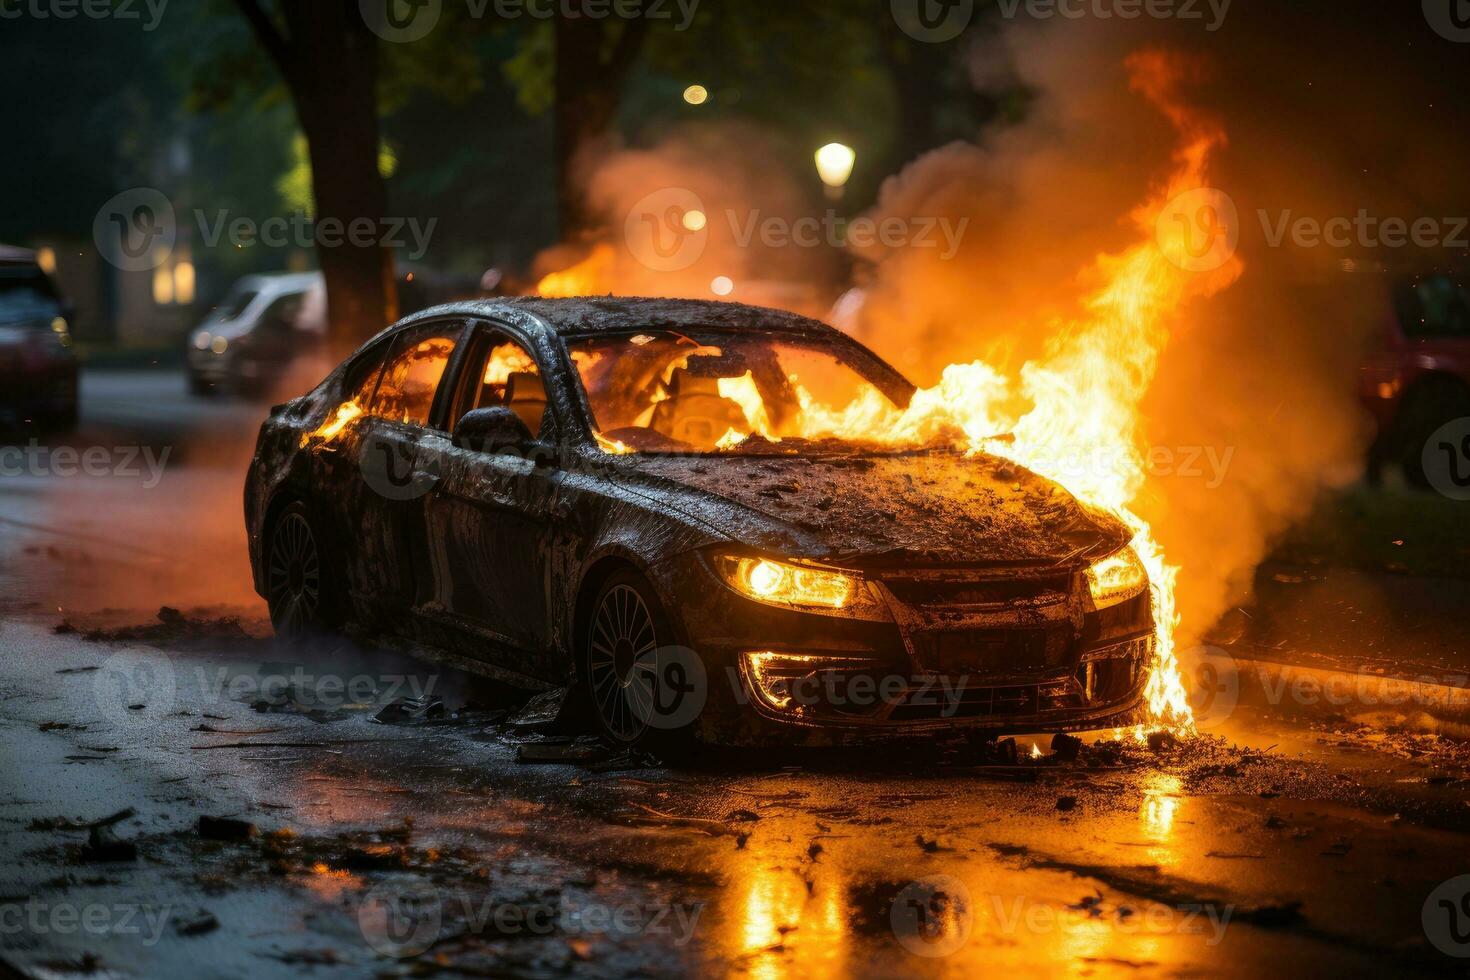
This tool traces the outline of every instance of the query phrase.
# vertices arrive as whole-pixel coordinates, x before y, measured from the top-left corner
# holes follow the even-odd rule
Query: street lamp
[[[835,200],[840,198],[854,168],[856,157],[856,150],[846,145],[834,142],[826,145],[816,151],[815,160],[818,173],[826,188],[829,198]]]

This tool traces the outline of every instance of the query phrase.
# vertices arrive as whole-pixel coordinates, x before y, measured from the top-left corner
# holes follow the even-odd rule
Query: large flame
[[[1221,290],[1239,277],[1243,266],[1231,255],[1214,268],[1191,272],[1181,257],[1197,254],[1190,226],[1160,220],[1181,194],[1205,188],[1209,158],[1226,140],[1217,122],[1193,112],[1175,96],[1188,65],[1159,52],[1142,52],[1128,59],[1133,87],[1161,109],[1181,134],[1173,173],[1132,216],[1142,238],[1121,254],[1099,256],[1091,271],[1098,284],[1082,305],[1083,316],[1059,326],[1039,359],[1023,365],[1017,378],[1008,378],[981,361],[947,367],[937,387],[919,391],[905,411],[884,413],[881,398],[865,397],[837,413],[819,411],[798,391],[815,430],[894,442],[918,442],[947,424],[963,431],[971,449],[1007,457],[1064,485],[1083,502],[1116,514],[1134,533],[1132,545],[1150,573],[1158,652],[1145,691],[1150,717],[1155,724],[1189,730],[1193,721],[1175,656],[1175,586],[1179,568],[1171,563],[1136,506],[1145,481],[1146,464],[1140,404],[1155,375],[1159,358],[1187,300]],[[1017,415],[1008,410],[1018,392],[1027,408]]]

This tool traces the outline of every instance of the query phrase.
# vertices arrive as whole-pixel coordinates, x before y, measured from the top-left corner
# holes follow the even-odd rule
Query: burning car
[[[832,744],[870,736],[964,728],[987,732],[1094,729],[1134,721],[1155,649],[1149,579],[1124,524],[1011,461],[971,450],[941,430],[910,446],[839,435],[912,399],[916,387],[869,350],[831,326],[787,313],[722,302],[609,299],[489,300],[438,307],[404,320],[361,347],[311,393],[271,410],[247,478],[245,505],[255,582],[281,635],[293,636],[350,625],[401,634],[464,666],[531,687],[569,687],[605,735],[625,744],[674,729],[711,742]]]

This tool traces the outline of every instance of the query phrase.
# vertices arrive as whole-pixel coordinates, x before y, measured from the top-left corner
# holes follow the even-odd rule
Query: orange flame
[[[1133,87],[1162,110],[1182,136],[1172,175],[1132,216],[1143,238],[1121,254],[1099,256],[1091,270],[1099,284],[1083,304],[1084,316],[1063,325],[1050,339],[1040,359],[1023,365],[1017,378],[1007,378],[982,361],[948,366],[936,387],[919,391],[906,410],[890,409],[873,393],[836,413],[808,405],[809,397],[798,387],[807,425],[826,433],[905,443],[920,442],[946,428],[962,430],[972,450],[1002,455],[1064,485],[1083,502],[1115,514],[1133,531],[1132,545],[1149,572],[1157,634],[1156,658],[1145,691],[1150,718],[1155,724],[1189,730],[1193,721],[1175,656],[1177,566],[1169,563],[1149,524],[1134,509],[1144,485],[1146,461],[1142,447],[1140,404],[1156,373],[1159,357],[1187,301],[1223,290],[1241,274],[1242,264],[1230,255],[1213,268],[1193,272],[1184,257],[1194,255],[1190,228],[1160,220],[1180,194],[1205,188],[1209,156],[1226,142],[1223,128],[1180,103],[1175,92],[1189,65],[1159,52],[1142,52],[1128,59]],[[1018,393],[1031,408],[1018,416],[1006,410]]]
[[[536,288],[537,295],[552,298],[565,298],[595,295],[607,291],[606,283],[612,278],[617,253],[612,246],[606,243],[599,243],[584,260],[568,268],[552,272],[540,280]]]
[[[303,436],[300,445],[304,447],[314,440],[324,443],[332,441],[349,424],[364,414],[364,410],[355,399],[341,404],[332,416],[325,421],[319,428]]]

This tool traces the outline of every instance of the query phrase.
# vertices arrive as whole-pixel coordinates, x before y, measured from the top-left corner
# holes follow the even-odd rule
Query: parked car
[[[70,323],[72,310],[50,277],[40,268],[32,251],[0,245],[0,413],[12,424],[34,423],[49,428],[73,428],[78,418],[78,365],[72,346]]]
[[[281,379],[300,373],[305,363],[305,374],[315,381],[330,364],[313,373],[310,362],[324,352],[327,330],[327,296],[321,272],[255,275],[240,279],[210,316],[190,334],[187,355],[190,390],[197,394],[209,394],[223,390],[245,393],[268,391]],[[478,295],[480,281],[414,265],[399,266],[396,291],[399,310],[406,314],[448,301]]]
[[[322,349],[326,334],[325,295],[321,273],[250,275],[239,280],[199,327],[190,334],[187,353],[188,378],[191,391],[203,395],[221,390],[255,392],[282,374],[293,361]]]
[[[272,409],[246,479],[245,505],[254,581],[281,636],[299,637],[347,625],[405,635],[495,676],[534,686],[566,686],[606,737],[625,744],[676,730],[713,743],[820,743],[963,728],[992,732],[1099,728],[1132,721],[1154,648],[1148,578],[1120,521],[1079,504],[1059,486],[1007,461],[941,442],[903,450],[837,437],[761,437],[861,397],[872,405],[906,405],[916,388],[874,354],[830,326],[788,313],[721,302],[523,299],[446,305],[406,319],[368,342],[309,394]]]
[[[1385,463],[1399,464],[1408,482],[1419,487],[1429,486],[1423,464],[1423,451],[1432,434],[1447,422],[1470,416],[1470,291],[1465,285],[1470,280],[1447,272],[1408,278],[1393,289],[1392,315],[1387,318],[1378,347],[1368,357],[1361,370],[1360,396],[1376,423],[1377,435],[1370,453],[1370,469],[1375,473]]]

